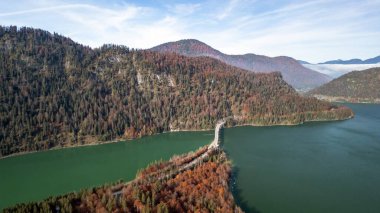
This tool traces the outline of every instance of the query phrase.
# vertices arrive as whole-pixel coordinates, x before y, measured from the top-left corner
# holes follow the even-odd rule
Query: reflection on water
[[[239,204],[248,212],[267,212],[271,213],[280,212],[380,212],[380,133],[379,129],[380,123],[380,105],[348,104],[355,112],[355,118],[347,121],[310,123],[298,126],[268,127],[244,127],[225,129],[225,135],[224,146],[233,162],[235,179],[234,194]]]

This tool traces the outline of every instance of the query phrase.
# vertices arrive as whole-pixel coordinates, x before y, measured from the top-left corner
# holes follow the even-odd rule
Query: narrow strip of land
[[[223,119],[219,121],[218,122],[215,128],[215,134],[214,139],[210,145],[209,145],[208,149],[210,149],[219,148],[220,144],[219,136],[220,134],[220,129],[222,128],[226,121],[226,119]]]
[[[178,167],[175,172],[174,172],[169,169],[168,168],[169,173],[166,173],[162,174],[158,177],[156,177],[156,180],[160,180],[169,178],[184,171],[192,168],[196,165],[201,163],[205,159],[210,156],[211,153],[216,150],[220,148],[220,131],[223,126],[226,122],[227,117],[223,119],[218,121],[215,128],[215,132],[214,139],[209,145],[205,151],[197,157],[195,158],[191,161],[183,164]],[[114,196],[120,196],[122,193],[122,187],[116,187],[114,192],[113,193]],[[122,185],[127,185],[137,180],[133,180],[128,182]],[[166,167],[161,170],[166,171]]]

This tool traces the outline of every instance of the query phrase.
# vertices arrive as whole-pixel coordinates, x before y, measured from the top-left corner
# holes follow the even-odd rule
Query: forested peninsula
[[[120,183],[109,184],[60,196],[51,197],[40,202],[34,202],[19,204],[11,208],[4,209],[4,213],[13,212],[122,212],[155,212],[159,213],[178,212],[216,212],[235,213],[244,212],[236,205],[232,195],[229,182],[231,175],[231,164],[228,160],[226,155],[223,150],[218,149],[208,150],[207,146],[201,148],[195,152],[191,152],[180,156],[175,156],[169,161],[154,163],[142,170],[136,175],[136,179],[128,183],[118,182]],[[208,156],[203,157],[201,162],[180,171],[179,169],[205,154],[208,151]]]

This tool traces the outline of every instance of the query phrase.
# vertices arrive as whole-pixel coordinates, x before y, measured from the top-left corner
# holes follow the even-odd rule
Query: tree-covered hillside
[[[175,129],[199,129],[212,128],[217,120],[235,114],[243,122],[263,124],[298,123],[310,120],[347,118],[353,113],[347,109],[337,109],[329,103],[319,101],[313,98],[302,98],[284,81],[279,73],[265,74],[256,74],[227,65],[215,59],[205,57],[191,58],[169,53],[161,53],[130,49],[124,46],[106,45],[98,49],[92,49],[74,42],[68,38],[41,30],[29,28],[21,28],[13,27],[0,27],[0,156],[21,152],[47,149],[55,147],[76,145],[116,139],[137,137]]]
[[[363,102],[380,103],[380,68],[373,68],[362,71],[354,71],[346,74],[322,86],[311,91],[309,94],[320,98],[335,101],[359,102]]]

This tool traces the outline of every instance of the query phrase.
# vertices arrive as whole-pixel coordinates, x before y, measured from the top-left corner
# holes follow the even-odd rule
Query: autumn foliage
[[[45,31],[28,28],[13,27],[0,27],[0,157],[15,153],[86,144],[103,141],[129,139],[177,129],[212,129],[218,120],[230,116],[239,116],[241,123],[256,123],[264,125],[288,123],[300,123],[312,119],[327,119],[320,112],[328,110],[333,105],[311,98],[303,98],[283,80],[280,73],[257,74],[231,66],[214,59],[206,57],[191,58],[171,53],[159,53],[150,51],[136,50],[116,45],[105,45],[97,49],[93,49],[74,42],[68,38]],[[334,113],[330,113],[329,117],[336,118]]]
[[[120,183],[82,191],[78,193],[73,193],[63,196],[50,198],[42,202],[36,203],[20,204],[13,208],[6,209],[5,212],[27,212],[54,211],[58,208],[64,212],[156,212],[160,213],[169,212],[221,212],[226,213],[231,212],[242,212],[240,208],[236,206],[232,195],[229,188],[229,181],[231,173],[231,166],[226,157],[225,152],[218,150],[211,151],[208,157],[194,167],[180,172],[176,170],[182,165],[186,165],[190,159],[195,159],[207,151],[206,147],[195,152],[173,158],[167,162],[159,162],[149,166],[138,174],[135,180],[127,184]]]

